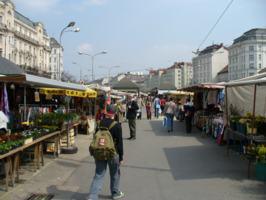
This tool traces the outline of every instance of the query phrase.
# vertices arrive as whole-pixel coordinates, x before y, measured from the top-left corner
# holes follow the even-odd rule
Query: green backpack
[[[113,128],[116,124],[117,122],[113,121],[109,127],[110,128],[103,127],[99,127],[99,130],[95,133],[92,141],[89,148],[90,154],[97,160],[108,160],[112,159],[116,155],[116,151],[113,139],[111,134],[109,130]]]

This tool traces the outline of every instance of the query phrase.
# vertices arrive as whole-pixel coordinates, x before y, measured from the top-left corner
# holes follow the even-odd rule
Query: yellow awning
[[[90,98],[96,98],[97,96],[97,92],[91,89],[86,89],[86,91],[69,90],[62,89],[56,88],[41,88],[40,91],[41,94],[52,95],[63,95],[75,97]]]

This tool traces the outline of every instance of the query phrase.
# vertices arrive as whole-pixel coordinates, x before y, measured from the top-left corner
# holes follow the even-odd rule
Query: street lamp
[[[92,64],[91,68],[92,76],[92,81],[94,81],[94,57],[98,55],[105,54],[107,54],[107,51],[102,51],[98,53],[92,55],[87,53],[82,52],[78,52],[79,55],[84,55],[92,57],[91,58],[91,66]]]
[[[60,47],[59,56],[58,63],[59,61],[58,68],[58,80],[61,80],[61,48],[62,50],[63,52],[62,41],[62,37],[64,32],[79,32],[80,30],[80,28],[78,28],[68,29],[75,26],[75,22],[73,21],[71,21],[67,26],[63,28],[60,34],[59,41]]]

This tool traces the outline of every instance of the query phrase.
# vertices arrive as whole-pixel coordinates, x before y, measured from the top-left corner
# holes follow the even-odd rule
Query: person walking
[[[174,102],[172,97],[170,97],[169,102],[168,101],[165,105],[164,111],[163,112],[167,119],[167,124],[168,132],[173,132],[173,120],[176,110],[176,106],[175,102]]]
[[[139,108],[137,103],[134,98],[133,100],[131,96],[128,97],[127,110],[127,114],[126,114],[128,121],[130,132],[130,137],[127,139],[131,140],[135,140],[136,138],[136,119],[137,111]]]
[[[194,108],[193,103],[189,100],[191,99],[187,99],[186,104],[184,106],[185,117],[186,127],[186,133],[191,133],[192,129],[192,122],[194,115]]]
[[[147,119],[150,120],[151,120],[151,104],[148,100],[146,104],[146,109]]]
[[[155,98],[153,103],[154,109],[154,113],[156,118],[159,118],[159,111],[161,107],[160,104],[160,100],[158,96],[155,97],[157,98]]]
[[[122,129],[120,123],[115,122],[114,119],[115,112],[110,110],[105,115],[104,119],[101,120],[98,127],[97,126],[98,131],[99,129],[104,127],[108,129],[113,139],[115,148],[116,150],[116,154],[112,159],[106,160],[97,160],[95,157],[95,163],[96,167],[95,171],[95,175],[91,184],[90,189],[89,196],[86,200],[98,200],[98,195],[101,189],[106,171],[107,165],[109,166],[110,176],[110,190],[112,197],[112,199],[119,199],[124,197],[125,196],[123,192],[119,190],[120,176],[120,166],[123,162],[123,146]]]

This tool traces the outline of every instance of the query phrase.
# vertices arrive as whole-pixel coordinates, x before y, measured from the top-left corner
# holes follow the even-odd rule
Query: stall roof
[[[232,81],[229,82],[224,85],[231,87],[229,86],[239,86],[244,85],[261,84],[266,84],[266,72],[264,73],[263,73],[252,76],[241,79],[236,80]]]
[[[87,88],[83,85],[72,83],[64,82],[37,76],[28,74],[20,74],[22,75],[18,75],[2,76],[0,78],[0,82],[10,82],[26,84],[30,85],[34,87],[40,87],[59,88],[64,89],[79,90],[83,91]]]
[[[11,62],[8,60],[2,57],[0,57],[0,74],[3,75],[10,75],[19,74],[23,74],[24,72],[21,68],[12,62]]]
[[[200,84],[194,85],[184,88],[179,89],[176,91],[189,91],[193,92],[199,90],[212,90],[223,89],[224,87],[224,83],[204,83]]]

